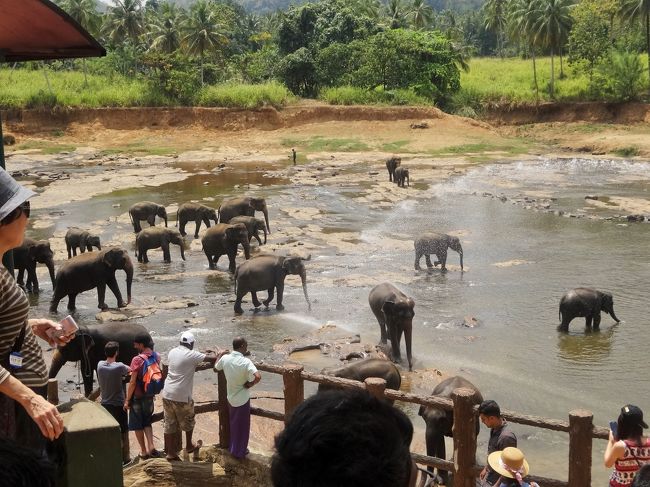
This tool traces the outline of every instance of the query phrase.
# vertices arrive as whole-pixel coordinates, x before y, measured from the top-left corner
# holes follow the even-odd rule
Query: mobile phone
[[[50,338],[60,338],[64,336],[72,336],[80,329],[72,316],[68,315],[59,323],[63,329],[59,330],[52,328],[48,329],[47,333]]]
[[[617,439],[618,439],[618,432],[617,430],[618,426],[617,421],[610,421],[609,424],[610,429],[612,432],[614,438]]]

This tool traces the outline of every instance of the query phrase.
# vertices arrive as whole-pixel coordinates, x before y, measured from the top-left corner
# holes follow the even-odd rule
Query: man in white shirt
[[[230,429],[230,442],[229,451],[236,459],[243,459],[248,453],[248,444],[250,432],[250,396],[249,389],[261,380],[261,376],[252,361],[246,357],[247,351],[247,341],[242,337],[238,337],[233,340],[233,352],[222,356],[215,365],[215,370],[224,372],[227,382],[227,398],[229,405]]]
[[[198,364],[205,361],[214,363],[218,357],[211,351],[204,353],[193,350],[195,340],[192,332],[186,331],[181,336],[179,345],[171,350],[168,355],[168,372],[162,394],[164,417],[164,436],[166,456],[167,461],[179,460],[178,451],[181,445],[181,431],[185,432],[187,453],[192,453],[196,448],[201,446],[201,439],[195,445],[192,441],[192,436],[195,425],[194,403],[192,398],[194,373]]]

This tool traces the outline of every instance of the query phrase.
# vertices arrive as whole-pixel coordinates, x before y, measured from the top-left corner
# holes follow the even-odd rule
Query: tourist
[[[236,459],[243,459],[248,453],[248,444],[250,432],[250,396],[249,389],[261,380],[261,376],[252,361],[246,357],[248,343],[243,337],[238,337],[233,340],[233,351],[221,357],[215,365],[215,370],[224,372],[227,382],[227,398],[229,407],[230,427],[230,440],[229,451]]]
[[[646,464],[637,472],[631,485],[631,487],[650,487],[650,464]]]
[[[123,378],[129,374],[130,370],[128,366],[121,362],[117,361],[119,353],[119,343],[114,341],[109,341],[104,348],[106,359],[98,362],[97,369],[97,374],[101,395],[101,404],[114,418],[119,425],[122,438],[122,458],[124,464],[130,462],[129,453],[128,422],[127,413],[123,406],[125,401],[124,383]]]
[[[275,453],[272,458],[271,471],[272,482],[275,487],[327,487],[331,486],[346,487],[368,486],[379,487],[400,487],[415,486],[417,478],[417,468],[411,457],[409,449],[413,434],[413,425],[403,412],[363,391],[353,390],[330,390],[310,397],[296,408],[285,428],[275,439]]]
[[[295,148],[292,148],[292,155],[293,165],[296,165],[297,155]]]
[[[503,450],[508,447],[517,447],[517,439],[515,435],[509,428],[506,420],[501,417],[501,413],[499,405],[493,400],[486,400],[481,403],[478,410],[481,422],[490,429],[490,436],[487,451],[488,457],[494,452]],[[498,479],[500,475],[495,472],[488,462],[478,477],[483,483],[483,485],[493,486]]]
[[[28,319],[29,303],[27,297],[16,283],[12,275],[5,267],[0,265],[0,349],[0,438],[17,439],[20,444],[34,450],[40,454],[44,453],[46,441],[58,438],[63,431],[63,419],[56,407],[46,401],[48,373],[36,335],[45,340],[52,346],[64,345],[75,336],[63,336],[61,325],[48,319]],[[8,251],[22,244],[30,212],[29,198],[37,194],[18,184],[5,170],[0,168],[0,261]],[[47,334],[53,328],[55,333]]]
[[[523,452],[517,448],[513,447],[508,447],[503,450],[492,452],[488,457],[488,463],[492,471],[496,473],[497,477],[494,484],[497,487],[538,487],[538,483],[525,481],[525,477],[529,474],[529,465],[524,456]]]
[[[194,403],[192,398],[194,373],[198,364],[207,361],[213,365],[218,357],[214,352],[210,351],[203,353],[194,350],[195,338],[191,332],[187,331],[181,334],[179,345],[171,350],[168,355],[168,371],[162,395],[164,415],[164,433],[166,458],[170,461],[179,460],[177,448],[181,445],[180,431],[184,431],[186,439],[186,452],[191,453],[202,444],[200,440],[195,444],[192,439],[195,422]],[[226,351],[222,351],[219,356],[223,355]]]
[[[621,487],[631,485],[635,475],[643,465],[650,462],[650,440],[643,433],[643,429],[648,427],[643,418],[643,412],[639,407],[632,405],[627,405],[622,408],[617,421],[617,431],[610,430],[608,444],[605,451],[604,458],[605,466],[609,468],[614,467],[609,483],[609,487]]]
[[[134,348],[140,353],[134,357],[130,365],[131,375],[124,404],[124,409],[129,411],[128,424],[129,430],[134,432],[140,448],[140,458],[145,459],[152,457],[159,457],[160,453],[155,449],[153,441],[152,420],[154,409],[154,395],[145,393],[143,379],[143,371],[145,364],[145,358],[155,357],[156,363],[160,364],[160,356],[152,350],[154,345],[148,333],[134,337]]]

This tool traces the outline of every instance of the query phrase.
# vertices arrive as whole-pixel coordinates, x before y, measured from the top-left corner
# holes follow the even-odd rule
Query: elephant
[[[54,291],[50,306],[50,312],[55,313],[61,299],[68,294],[68,310],[74,310],[76,296],[80,293],[96,287],[98,296],[98,307],[103,310],[109,309],[105,302],[106,285],[112,291],[117,300],[118,307],[124,307],[131,303],[131,288],[134,268],[126,250],[119,248],[109,248],[101,251],[82,254],[71,258],[61,266],[56,276]],[[127,303],[123,302],[121,293],[115,277],[115,272],[120,269],[126,272]]]
[[[185,260],[184,250],[185,242],[178,230],[172,228],[152,227],[144,229],[136,235],[136,256],[139,262],[148,263],[147,250],[162,247],[164,262],[171,262],[170,251],[170,243],[179,245],[182,260]]]
[[[404,187],[404,182],[406,181],[408,186],[410,186],[410,182],[409,171],[407,167],[400,166],[395,169],[394,174],[394,182],[397,183],[398,187]]]
[[[426,264],[428,268],[432,268],[440,263],[442,272],[446,272],[447,249],[450,248],[458,253],[460,257],[460,262],[461,272],[463,269],[463,250],[459,238],[457,237],[439,233],[424,233],[414,241],[415,253],[415,270],[420,270],[419,262],[422,256],[425,255]],[[438,260],[432,264],[430,258],[430,254],[435,254]]]
[[[195,221],[195,229],[194,238],[198,238],[201,222],[204,222],[207,228],[210,228],[210,220],[212,220],[216,223],[218,223],[218,218],[216,210],[207,206],[196,203],[185,203],[180,205],[177,211],[177,220],[176,225],[179,226],[180,233],[183,237],[186,236],[185,226],[188,221]]]
[[[397,361],[401,358],[400,351],[400,343],[403,332],[404,334],[409,371],[412,371],[412,321],[415,314],[414,309],[415,304],[414,300],[389,283],[385,282],[376,286],[370,291],[369,298],[370,307],[380,325],[381,343],[386,344],[389,338],[391,342],[393,360]]]
[[[386,162],[386,167],[388,171],[389,175],[389,181],[393,183],[393,178],[396,168],[401,165],[401,158],[399,157],[390,157]]]
[[[262,211],[264,215],[267,230],[269,234],[271,233],[269,225],[269,221],[267,205],[264,198],[244,197],[238,197],[224,200],[219,209],[219,223],[229,223],[232,218],[238,216],[254,216],[255,211]]]
[[[569,324],[575,317],[585,317],[586,329],[592,329],[592,319],[593,321],[593,330],[599,330],[601,318],[600,312],[603,311],[609,314],[617,323],[620,322],[614,311],[612,294],[595,290],[590,288],[575,288],[564,294],[560,301],[559,308],[559,316],[561,323],[558,327],[558,331],[568,332]]]
[[[246,227],[248,232],[249,238],[249,243],[255,236],[260,246],[262,243],[258,231],[261,230],[264,234],[264,245],[267,241],[267,232],[264,221],[250,216],[238,216],[231,219],[230,222],[231,224],[238,223],[243,223]]]
[[[289,274],[300,275],[304,295],[308,305],[308,308],[311,312],[311,304],[307,293],[306,280],[306,270],[303,262],[311,260],[311,255],[306,258],[295,256],[289,256],[259,255],[239,265],[235,273],[235,289],[236,299],[234,307],[235,314],[243,314],[241,304],[243,296],[250,292],[254,306],[258,309],[260,303],[255,292],[263,290],[268,290],[268,297],[263,303],[267,308],[274,297],[274,290],[277,290],[277,297],[276,310],[284,310],[282,303],[285,277]]]
[[[250,258],[250,249],[248,233],[245,225],[241,223],[233,224],[219,223],[213,227],[209,228],[202,238],[202,242],[203,250],[208,260],[210,269],[215,269],[219,259],[224,254],[228,256],[229,260],[229,272],[235,273],[236,267],[235,261],[239,243],[243,247],[246,261]]]
[[[98,362],[105,359],[104,348],[107,342],[112,341],[118,342],[120,346],[118,360],[128,365],[138,353],[134,347],[133,342],[135,338],[150,335],[145,327],[139,324],[123,323],[108,323],[95,325],[82,326],[73,339],[64,346],[58,347],[53,354],[49,372],[49,378],[55,378],[62,367],[66,362],[81,362],[80,367],[83,378],[85,395],[88,396],[92,392],[94,371],[96,371]]]
[[[155,226],[155,217],[158,216],[164,219],[166,228],[168,225],[167,213],[165,207],[156,203],[144,201],[145,202],[139,202],[131,206],[129,210],[129,215],[134,228],[134,233],[137,233],[141,231],[140,221],[147,221],[150,226]]]
[[[82,254],[87,250],[91,252],[95,246],[99,250],[101,250],[101,245],[99,236],[94,235],[82,229],[75,227],[70,227],[65,236],[65,241],[68,255],[68,259],[77,255],[77,247]]]
[[[401,375],[397,367],[391,362],[387,360],[379,358],[368,358],[355,361],[341,367],[335,368],[326,368],[321,371],[321,374],[355,380],[362,382],[367,378],[371,377],[385,379],[387,389],[399,390],[401,383]],[[332,389],[335,387],[319,383],[318,392]]]
[[[426,431],[425,435],[426,441],[427,455],[443,459],[446,459],[445,436],[449,437],[453,437],[453,411],[440,409],[433,406],[421,406],[418,413],[424,420],[426,424]],[[446,379],[439,383],[433,390],[432,395],[445,398],[451,398],[453,391],[459,388],[467,388],[473,390],[474,394],[471,401],[475,404],[479,404],[483,401],[483,397],[477,387],[461,376],[455,376]],[[447,485],[447,472],[439,469],[438,474],[441,478],[441,483]],[[480,423],[477,417],[476,422],[476,435],[478,436],[480,428]]]
[[[37,263],[44,263],[48,269],[53,288],[55,284],[55,273],[53,257],[53,252],[48,241],[44,240],[37,241],[30,238],[25,238],[20,246],[13,250],[14,267],[18,272],[17,279],[17,283],[28,291],[35,293],[39,293],[39,285],[36,273],[36,267]],[[25,284],[23,279],[25,271],[27,272],[27,280]]]

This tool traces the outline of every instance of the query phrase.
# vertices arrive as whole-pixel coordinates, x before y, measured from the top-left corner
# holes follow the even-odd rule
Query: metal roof
[[[47,0],[0,0],[0,62],[7,62],[103,56],[107,53],[104,48],[74,20],[58,6]]]

